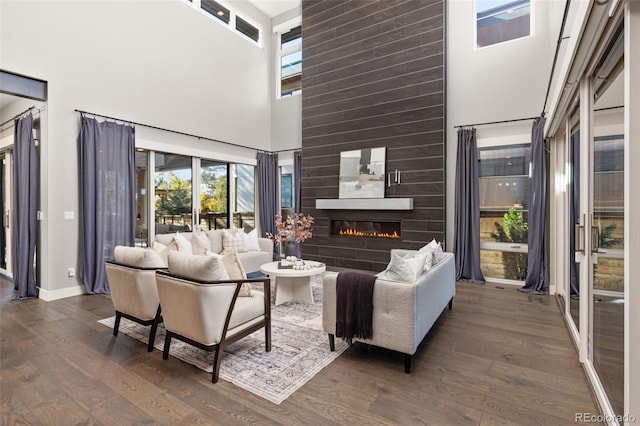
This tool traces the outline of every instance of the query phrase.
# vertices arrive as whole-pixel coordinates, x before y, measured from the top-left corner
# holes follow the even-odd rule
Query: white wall
[[[302,125],[301,120],[302,96],[298,95],[280,98],[278,96],[279,81],[277,77],[277,69],[280,65],[276,59],[280,41],[278,35],[271,32],[272,28],[296,18],[301,18],[302,12],[300,6],[272,18],[271,29],[270,28],[273,56],[273,65],[270,73],[272,108],[272,131],[271,136],[272,146],[272,150],[276,151],[294,149],[299,149],[302,145]]]
[[[80,118],[74,108],[266,150],[271,149],[271,103],[268,78],[271,61],[270,43],[258,47],[194,8],[184,0],[146,2],[76,1],[0,1],[1,37],[0,45],[2,69],[48,81],[48,108],[47,143],[42,145],[42,206],[45,216],[42,226],[43,238],[42,255],[47,265],[42,272],[42,298],[58,298],[82,292],[79,282],[67,276],[67,267],[77,267],[78,220],[63,221],[64,212],[78,210],[77,141]],[[231,6],[239,8],[268,34],[270,21],[247,3],[235,0]],[[218,143],[196,143],[202,151],[209,145],[212,159],[221,148]],[[255,152],[248,150],[249,162],[254,161]]]
[[[453,126],[534,117],[539,116],[542,111],[563,11],[558,12],[555,2],[532,1],[532,36],[482,48],[476,50],[473,29],[475,24],[474,13],[474,2],[470,0],[448,0],[447,5],[447,159],[446,167],[447,195],[447,247],[453,248],[454,225],[454,194],[457,142],[457,129]],[[515,124],[477,127],[478,141],[496,138],[508,138],[512,135],[520,141],[524,135],[530,135],[532,120]]]

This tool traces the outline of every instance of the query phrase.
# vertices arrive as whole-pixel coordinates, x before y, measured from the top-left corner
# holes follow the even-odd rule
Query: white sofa
[[[374,285],[373,298],[373,335],[371,339],[354,339],[364,343],[402,352],[404,356],[405,372],[410,374],[411,358],[430,329],[447,306],[451,309],[455,290],[455,261],[452,253],[444,253],[444,258],[434,265],[429,271],[422,274],[412,283],[385,280],[383,272],[379,273]],[[335,348],[334,342],[336,327],[336,283],[337,273],[333,272],[325,274],[323,281],[323,330],[329,334],[329,340],[331,351]]]
[[[273,261],[273,254],[274,248],[273,241],[267,238],[258,237],[258,241],[260,250],[254,250],[236,253],[246,273],[250,273],[260,271],[260,266]],[[223,250],[223,229],[203,231],[207,236],[211,243],[211,251],[220,254]],[[154,240],[169,247],[174,239],[175,233],[168,234],[157,234]],[[191,241],[192,239],[192,232],[180,232],[180,235]]]

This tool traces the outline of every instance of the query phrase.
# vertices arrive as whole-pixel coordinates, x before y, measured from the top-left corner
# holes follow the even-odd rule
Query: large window
[[[204,230],[228,228],[228,164],[202,159],[200,163],[200,227]]]
[[[480,208],[481,269],[486,277],[520,281],[526,279],[527,257],[529,178],[530,144],[484,148],[479,150],[478,172],[479,178]]]
[[[530,0],[476,0],[475,4],[476,8],[476,47],[483,47],[519,38],[530,35],[531,30],[530,7]]]
[[[191,231],[192,221],[192,157],[163,153],[155,153],[155,220],[155,234],[162,234],[180,231],[182,232]]]
[[[234,177],[233,206],[233,223],[235,228],[244,229],[245,232],[249,232],[255,228],[255,167],[250,165],[234,164],[232,166]]]
[[[293,209],[294,205],[293,190],[294,190],[293,183],[293,165],[282,165],[281,168],[281,207],[284,209]]]
[[[150,151],[138,148],[136,152],[136,245],[146,247],[153,235],[192,231],[194,229],[209,230],[230,228],[241,228],[247,233],[255,228],[255,166],[251,165],[230,163],[170,153]],[[149,217],[155,218],[155,226],[149,229]],[[149,166],[155,171],[150,175]]]
[[[146,150],[138,148],[135,154],[136,176],[136,225],[135,238],[136,246],[146,247],[148,242],[149,220],[149,198],[148,193],[149,175],[148,170],[149,154]]]
[[[280,34],[279,65],[280,76],[279,83],[279,89],[280,97],[290,96],[301,93],[302,87],[302,37],[301,26],[299,25],[285,32]]]

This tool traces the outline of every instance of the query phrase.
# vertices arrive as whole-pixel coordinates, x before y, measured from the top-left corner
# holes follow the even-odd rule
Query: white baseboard
[[[85,291],[83,287],[79,285],[75,286],[51,291],[39,288],[39,298],[45,301],[51,301],[79,295],[85,294]]]

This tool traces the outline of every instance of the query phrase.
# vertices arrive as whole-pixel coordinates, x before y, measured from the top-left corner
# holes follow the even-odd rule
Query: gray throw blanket
[[[357,272],[340,272],[337,277],[336,290],[336,336],[346,340],[350,340],[354,337],[366,339],[372,337],[373,297],[373,293],[376,276]]]

